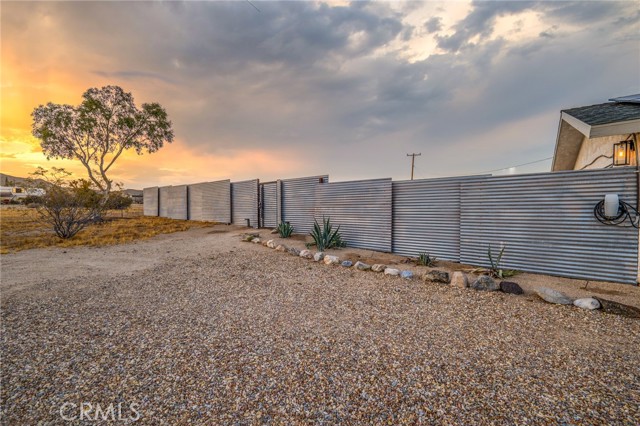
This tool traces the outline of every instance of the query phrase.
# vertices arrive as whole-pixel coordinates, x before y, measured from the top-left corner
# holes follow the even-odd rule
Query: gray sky
[[[125,159],[117,171],[128,186],[192,182],[227,177],[272,179],[329,172],[333,181],[377,177],[408,178],[410,162],[405,153],[422,152],[416,163],[417,178],[477,173],[552,156],[560,109],[606,101],[610,97],[640,92],[640,11],[637,2],[461,2],[449,3],[393,2],[318,3],[306,2],[252,2],[233,2],[146,2],[2,3],[2,22],[3,75],[3,110],[12,92],[22,90],[26,112],[41,102],[71,102],[57,97],[71,96],[76,104],[87,87],[116,84],[133,93],[138,103],[158,101],[169,111],[178,141],[157,155]],[[49,99],[26,99],[39,75],[47,79]],[[517,169],[521,172],[549,170],[549,161]],[[7,129],[4,136],[5,147],[11,138]]]

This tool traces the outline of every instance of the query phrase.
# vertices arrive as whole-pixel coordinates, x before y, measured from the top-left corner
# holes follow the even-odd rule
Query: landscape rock
[[[482,275],[473,282],[470,287],[476,290],[481,291],[496,291],[500,289],[499,284],[495,282],[495,280],[489,276],[485,275]]]
[[[623,316],[631,318],[640,318],[640,309],[635,307],[604,299],[597,297],[592,297],[599,302],[601,306],[603,311],[609,313]]]
[[[294,247],[290,247],[289,246],[288,251],[291,255],[298,256],[300,255],[300,250]]]
[[[279,232],[277,228],[275,228],[269,233],[274,234],[278,234]]]
[[[412,279],[413,277],[413,272],[411,271],[405,270],[401,272],[401,277],[405,279]]]
[[[250,241],[256,244],[262,243],[260,242],[263,241],[259,238],[255,238]]]
[[[371,270],[374,272],[384,272],[385,268],[386,270],[386,265],[380,264],[375,264],[371,266]]]
[[[326,255],[322,252],[318,252],[313,255],[313,257],[314,261],[318,262],[323,260],[325,256]]]
[[[583,309],[593,310],[598,309],[602,306],[601,305],[599,301],[593,298],[579,298],[581,299],[576,299],[573,303],[574,305]]]
[[[456,271],[452,273],[451,278],[451,285],[455,287],[461,288],[465,288],[469,287],[469,281],[467,276],[464,272],[458,271]]]
[[[274,249],[277,247],[277,246],[274,240],[268,240],[267,243],[267,247]]]
[[[534,290],[537,295],[544,300],[549,303],[568,305],[573,303],[573,299],[561,292],[556,290],[544,287],[539,287]]]
[[[390,269],[389,267],[385,269],[384,272],[385,275],[396,276],[400,275],[401,271],[399,269],[391,268]]]
[[[423,276],[423,280],[426,281],[448,284],[450,283],[450,277],[448,273],[448,272],[436,270],[432,270],[427,273]]]
[[[500,284],[500,289],[505,293],[517,295],[521,295],[524,294],[524,291],[520,285],[514,282],[504,281],[503,280]]]
[[[284,245],[278,245],[275,249],[276,251],[287,252],[288,250],[288,248]]]
[[[371,270],[371,265],[369,265],[363,262],[359,261],[358,260],[355,264],[355,268],[358,270],[362,271],[366,271]]]
[[[341,263],[341,266],[346,267],[351,267],[353,265],[352,261],[346,260]]]
[[[313,254],[310,250],[306,249],[301,251],[300,250],[299,256],[303,258],[309,259],[313,259],[314,258]]]
[[[340,264],[340,261],[338,257],[337,256],[329,255],[325,255],[324,258],[324,263],[328,265],[339,264]]]
[[[243,234],[242,241],[245,242],[250,242],[255,238],[257,238],[253,235],[249,234],[245,234],[244,236]]]

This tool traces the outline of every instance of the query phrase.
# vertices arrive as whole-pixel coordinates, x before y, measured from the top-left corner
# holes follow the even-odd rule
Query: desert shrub
[[[40,168],[33,174],[46,183],[45,193],[40,197],[40,202],[36,208],[41,221],[51,226],[56,235],[63,240],[71,238],[88,225],[101,217],[101,213],[104,207],[100,200],[100,195],[90,187],[87,181],[80,180],[68,181],[69,173],[63,169],[55,167],[50,171]]]
[[[290,223],[286,222],[283,221],[278,225],[277,230],[281,238],[289,238],[293,232],[294,228],[293,227]]]
[[[330,218],[323,218],[323,224],[321,228],[316,219],[314,222],[314,226],[312,232],[310,234],[314,241],[311,245],[315,245],[320,252],[331,248],[345,247],[346,243],[342,239],[340,232],[340,225],[337,229],[333,230],[330,220]]]
[[[111,192],[108,197],[105,206],[104,206],[106,210],[118,210],[122,212],[131,206],[133,202],[133,199],[122,192],[118,191],[119,192]]]

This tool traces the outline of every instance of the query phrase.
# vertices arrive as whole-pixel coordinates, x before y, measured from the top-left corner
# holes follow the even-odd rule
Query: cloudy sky
[[[3,173],[24,176],[38,165],[59,166],[82,172],[74,161],[46,161],[30,131],[32,109],[46,102],[78,104],[86,88],[115,84],[133,93],[137,103],[158,101],[169,111],[177,140],[154,155],[126,155],[113,170],[113,177],[130,187],[197,182],[224,178],[241,179],[257,177],[264,180],[328,173],[333,181],[378,177],[409,178],[411,152],[422,153],[416,160],[416,178],[472,174],[552,157],[560,109],[602,102],[608,98],[640,92],[640,10],[637,2],[273,2],[251,1],[221,2],[1,2],[1,156]],[[518,172],[549,171],[550,160],[514,169]]]

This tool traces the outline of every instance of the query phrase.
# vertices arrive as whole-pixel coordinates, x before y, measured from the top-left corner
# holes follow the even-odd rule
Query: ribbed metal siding
[[[188,190],[187,185],[181,185],[177,186],[173,186],[169,187],[168,213],[168,217],[173,219],[186,220],[188,219]]]
[[[221,181],[201,183],[189,185],[189,219],[201,221],[213,221],[221,223],[231,223],[231,215],[230,180],[223,180]]]
[[[258,228],[258,179],[253,180],[231,183],[232,220],[233,224],[242,226],[246,226],[246,218],[250,219],[251,227]]]
[[[262,212],[261,221],[261,226],[273,228],[277,226],[277,182],[268,182],[260,184],[261,192],[261,214]]]
[[[492,177],[476,182],[463,183],[461,189],[461,263],[488,266],[487,250],[490,243],[495,256],[502,245],[506,246],[502,263],[505,268],[577,278],[615,281],[632,284],[636,282],[638,267],[638,229],[603,225],[594,218],[593,207],[609,193],[616,193],[625,201],[635,206],[636,177],[633,170],[627,169],[560,172],[530,175]]]
[[[321,180],[326,183],[329,179],[328,175],[318,176],[282,180],[282,221],[290,222],[294,229],[294,233],[299,234],[307,234],[312,230],[314,221],[315,192]]]
[[[159,187],[159,216],[169,218],[170,196],[170,190],[171,186]]]
[[[340,226],[340,232],[349,247],[361,248],[389,252],[392,248],[392,179],[378,179],[374,180],[353,181],[322,184],[317,186],[314,216],[320,225],[324,217],[329,217],[334,226]]]
[[[393,182],[393,253],[409,256],[417,256],[424,251],[443,260],[460,261],[460,187],[462,182],[467,181],[477,180],[477,176],[458,178],[424,179],[420,180]]]
[[[159,207],[158,203],[159,199],[159,191],[158,187],[143,188],[143,212],[144,216],[159,216]]]

